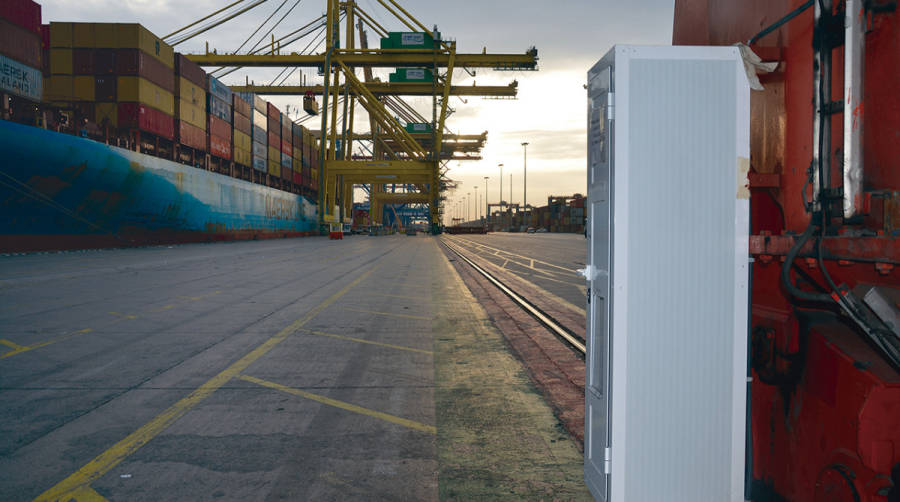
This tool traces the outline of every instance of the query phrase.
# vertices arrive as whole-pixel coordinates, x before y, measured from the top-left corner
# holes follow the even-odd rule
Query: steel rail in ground
[[[506,295],[521,308],[527,312],[555,335],[566,343],[569,347],[583,355],[587,352],[585,342],[565,328],[550,316],[521,296],[460,252],[459,247],[448,242],[444,239],[441,239],[442,244],[464,261]]]

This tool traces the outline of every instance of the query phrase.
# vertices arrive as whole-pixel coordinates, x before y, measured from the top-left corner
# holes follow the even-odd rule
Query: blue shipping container
[[[252,146],[253,152],[252,152],[254,157],[259,157],[266,161],[268,153],[267,144],[254,141]]]
[[[267,172],[267,162],[266,158],[253,155],[253,168],[258,171]]]
[[[230,104],[230,101],[227,103],[219,98],[211,94],[207,94],[207,107],[208,113],[229,123],[232,123],[232,108]]]
[[[290,169],[292,166],[292,157],[287,155],[282,152],[281,163],[282,168],[286,168]]]
[[[232,103],[232,97],[233,93],[230,88],[210,75],[209,80],[209,93],[226,102],[227,103]],[[252,99],[248,101],[248,103],[253,103]]]
[[[24,65],[6,57],[0,55],[0,89],[25,98],[35,101],[41,101],[42,97],[42,75],[41,70]]]

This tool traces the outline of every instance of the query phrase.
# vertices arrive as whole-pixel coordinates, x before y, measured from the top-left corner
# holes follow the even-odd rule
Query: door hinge
[[[607,94],[608,99],[607,104],[608,108],[607,112],[607,116],[608,120],[615,120],[614,92],[611,92]]]
[[[595,271],[594,267],[591,265],[586,265],[585,268],[577,270],[577,273],[582,276],[589,281],[594,279],[594,275]]]
[[[611,448],[607,447],[604,452],[604,474],[611,474]]]

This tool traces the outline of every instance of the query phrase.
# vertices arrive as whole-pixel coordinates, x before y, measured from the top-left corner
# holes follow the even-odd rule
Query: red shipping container
[[[279,119],[274,119],[271,117],[267,117],[267,131],[273,131],[277,134],[281,127]]]
[[[237,94],[235,93],[232,98],[232,106],[234,114],[238,114],[249,118],[251,115],[251,105]]]
[[[82,48],[77,48],[72,50],[73,71],[75,75],[94,75],[94,49]]]
[[[138,49],[118,49],[115,54],[115,66],[117,75],[138,76],[144,78],[169,92],[175,93],[175,76],[171,68],[169,68],[159,60]]]
[[[96,49],[94,52],[94,67],[95,75],[116,75],[116,49]]]
[[[41,68],[42,41],[39,34],[32,33],[24,28],[23,28],[0,18],[0,54],[28,66],[39,69]],[[1,3],[5,0],[0,0]]]
[[[95,100],[99,102],[113,102],[117,101],[117,76],[99,76],[95,78]]]
[[[206,72],[199,66],[191,61],[183,55],[179,53],[175,53],[175,73],[180,76],[197,85],[203,90],[207,90],[207,83]]]
[[[204,151],[206,150],[207,136],[205,131],[182,120],[176,120],[177,124],[177,140],[180,144],[199,150]]]
[[[174,138],[174,120],[172,116],[155,109],[139,103],[119,103],[118,108],[118,125],[120,129],[136,129],[148,132],[170,140]]]
[[[292,132],[290,128],[282,125],[281,130],[281,136],[283,139],[286,138],[290,141],[292,134]]]
[[[281,147],[281,141],[279,136],[277,132],[268,131],[268,146],[280,149]]]
[[[274,119],[278,125],[274,128],[280,128],[281,112],[272,104],[267,102],[267,115],[270,119]],[[269,129],[272,129],[271,125]]]
[[[280,148],[282,153],[286,154],[284,155],[293,156],[292,147],[290,140],[286,140],[282,139]],[[289,135],[288,138],[290,137]]]
[[[293,176],[293,183],[298,185],[302,185],[302,174],[297,172],[292,172]]]
[[[248,135],[252,135],[252,131],[251,122],[250,118],[244,116],[234,112],[232,119],[234,129],[238,131],[242,132]]]
[[[290,182],[293,178],[292,170],[289,168],[287,168],[282,165],[281,168],[281,175],[282,179],[283,179]]]
[[[208,115],[207,118],[208,130],[211,136],[216,136],[223,139],[227,138],[230,140],[232,133],[231,125],[219,118],[213,115]]]
[[[40,30],[42,41],[42,49],[50,49],[50,24],[42,24]]]
[[[209,153],[216,156],[227,160],[231,160],[231,147],[232,149],[231,141],[213,135],[209,135]]]
[[[14,24],[38,35],[41,35],[41,6],[30,0],[0,0],[0,17],[9,21]]]

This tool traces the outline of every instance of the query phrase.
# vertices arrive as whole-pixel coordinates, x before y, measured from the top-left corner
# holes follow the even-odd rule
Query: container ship
[[[27,0],[0,3],[0,147],[4,153],[0,172],[1,252],[8,252],[303,236],[318,232],[318,144],[310,132],[256,94],[236,93],[138,23],[42,23],[40,4]]]

